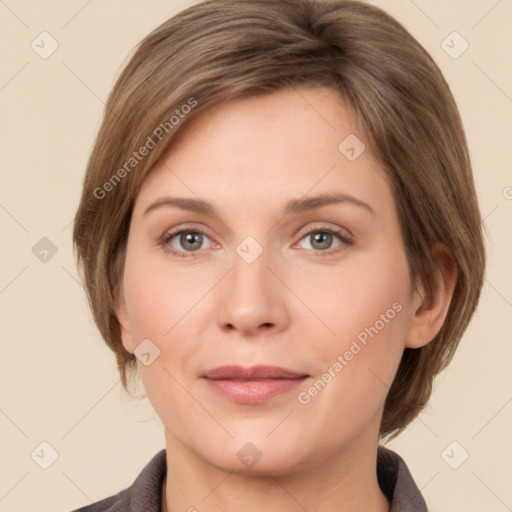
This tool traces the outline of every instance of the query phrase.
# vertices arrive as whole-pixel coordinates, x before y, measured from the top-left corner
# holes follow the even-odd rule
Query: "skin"
[[[165,426],[168,476],[165,492],[168,511],[271,511],[389,511],[390,504],[378,486],[375,469],[379,429],[385,399],[405,347],[418,348],[432,340],[443,324],[454,288],[455,272],[440,259],[440,272],[433,294],[427,297],[421,285],[413,290],[394,199],[383,168],[368,148],[352,163],[337,148],[349,133],[365,139],[337,92],[322,87],[286,89],[262,96],[234,100],[203,113],[179,132],[172,149],[147,176],[137,197],[130,227],[124,273],[119,295],[118,310],[124,348],[131,353],[147,337],[160,349],[160,355],[148,367],[138,361],[139,373],[151,403]],[[233,403],[213,391],[200,376],[202,371],[226,364],[282,366],[311,376],[297,388],[257,405]],[[402,308],[307,405],[298,402],[298,393],[309,389],[351,345],[356,336],[377,321],[396,302]],[[375,213],[350,202],[326,205],[311,211],[283,213],[286,201],[325,193],[346,193],[368,204]],[[143,214],[152,203],[165,196],[201,199],[212,203],[216,216],[165,205]],[[250,235],[264,250],[251,264],[245,261],[235,250]],[[263,456],[251,469],[243,464],[236,453],[250,441]],[[164,236],[176,228],[207,231],[191,243],[177,235],[166,241]],[[335,236],[319,242],[314,237],[328,229],[352,235],[352,243],[344,243]]]

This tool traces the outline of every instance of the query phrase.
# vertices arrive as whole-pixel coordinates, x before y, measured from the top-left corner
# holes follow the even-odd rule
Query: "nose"
[[[269,255],[265,249],[254,261],[248,262],[236,252],[234,256],[232,269],[223,281],[219,291],[221,295],[219,299],[219,326],[226,331],[236,331],[247,337],[254,337],[264,332],[274,334],[287,329],[290,320],[287,305],[287,289],[276,275],[276,271]]]

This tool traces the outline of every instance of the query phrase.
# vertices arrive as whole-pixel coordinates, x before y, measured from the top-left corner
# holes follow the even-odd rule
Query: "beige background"
[[[191,2],[88,0],[46,1],[0,0],[1,69],[0,74],[0,125],[2,144],[0,200],[1,250],[0,257],[1,364],[0,379],[0,511],[66,512],[127,488],[146,463],[164,445],[163,430],[147,401],[133,402],[122,392],[113,355],[103,344],[92,321],[74,265],[71,241],[71,224],[78,202],[86,159],[99,124],[107,95],[128,55],[144,35]],[[438,379],[430,405],[400,438],[388,445],[404,457],[432,512],[501,512],[512,509],[512,325],[512,238],[510,226],[512,207],[512,182],[510,148],[512,141],[512,73],[511,0],[436,1],[418,0],[380,0],[373,2],[397,17],[432,54],[451,86],[463,116],[472,155],[482,214],[488,234],[489,266],[481,303],[450,368]],[[30,46],[42,31],[48,31],[60,46],[48,59],[42,59]],[[455,60],[441,48],[441,42],[455,30],[469,43],[469,48]],[[58,459],[47,469],[42,469],[30,455],[45,440],[58,451]],[[59,251],[46,262],[39,261],[31,249],[42,237],[48,237]],[[441,454],[454,440],[460,444],[448,452],[453,465],[466,450],[470,457],[457,469],[451,469]]]

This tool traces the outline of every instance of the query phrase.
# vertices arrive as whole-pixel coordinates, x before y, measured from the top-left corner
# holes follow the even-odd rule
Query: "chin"
[[[305,463],[306,454],[299,454],[296,446],[286,446],[265,440],[252,442],[233,439],[225,446],[216,445],[220,448],[213,453],[210,448],[209,453],[203,455],[203,459],[215,467],[224,471],[247,476],[262,476],[286,474],[299,470]]]

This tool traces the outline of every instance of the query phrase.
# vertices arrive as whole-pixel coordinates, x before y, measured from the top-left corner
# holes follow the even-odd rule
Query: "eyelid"
[[[214,238],[211,233],[209,229],[202,226],[203,225],[192,223],[186,223],[169,229],[164,232],[163,238],[167,238],[171,236],[174,236],[179,233],[184,231],[189,232],[196,232],[204,235],[211,239]]]
[[[344,234],[344,238],[353,240],[355,238],[351,231],[346,228],[339,226],[328,226],[329,223],[319,221],[319,222],[307,225],[298,232],[296,236],[302,239],[304,235],[310,234],[313,231],[325,231],[338,234]]]

